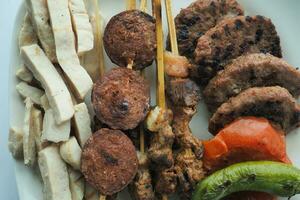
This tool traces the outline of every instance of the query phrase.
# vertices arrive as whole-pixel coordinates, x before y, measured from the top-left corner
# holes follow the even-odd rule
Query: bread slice
[[[11,127],[9,131],[8,146],[9,150],[14,158],[19,159],[23,158],[23,136],[24,134],[22,130],[16,127]]]
[[[46,148],[39,152],[38,157],[38,162],[44,185],[44,200],[72,200],[72,198],[69,183],[69,177],[67,169],[67,165],[65,163],[61,158],[59,152],[59,147],[55,145]]]
[[[80,170],[81,159],[81,155],[82,151],[75,137],[71,137],[68,141],[64,142],[60,145],[60,154],[64,161],[73,167],[74,169],[79,170]]]

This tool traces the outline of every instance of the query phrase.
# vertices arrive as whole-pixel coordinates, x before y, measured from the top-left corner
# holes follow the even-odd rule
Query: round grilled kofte
[[[149,84],[145,80],[139,73],[130,69],[124,68],[114,68],[106,74],[99,80],[94,84],[92,95],[92,101],[93,105],[96,115],[101,122],[108,125],[110,128],[124,130],[133,129],[138,126],[139,123],[144,120],[149,110],[150,90]]]
[[[130,139],[122,132],[118,130],[105,129],[101,129],[91,136],[86,143],[83,149],[81,160],[81,170],[87,182],[96,189],[103,195],[111,195],[120,191],[123,189],[132,181],[136,174],[138,169],[138,159],[136,153],[135,148]]]
[[[139,70],[151,65],[156,55],[156,44],[155,23],[155,19],[151,16],[141,11],[137,10],[130,10],[122,12],[111,18],[105,29],[104,36],[104,46],[106,51],[112,62],[122,67],[126,67],[130,62],[133,62],[133,69]]]

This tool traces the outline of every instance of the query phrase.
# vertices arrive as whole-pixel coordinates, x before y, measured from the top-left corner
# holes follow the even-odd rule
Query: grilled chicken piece
[[[146,154],[139,154],[139,168],[136,176],[133,181],[129,186],[129,190],[131,195],[133,199],[138,200],[153,200],[155,199],[155,195],[153,190],[151,176],[149,169],[149,160]]]

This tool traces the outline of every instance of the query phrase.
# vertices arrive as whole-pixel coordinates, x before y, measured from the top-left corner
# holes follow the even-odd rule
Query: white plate
[[[284,57],[288,62],[294,66],[300,66],[300,58],[298,49],[300,45],[300,27],[299,23],[300,17],[300,0],[290,0],[286,1],[282,0],[241,0],[239,1],[245,9],[247,14],[251,15],[258,14],[271,18],[275,25],[280,36]],[[20,27],[25,11],[25,3],[19,8],[19,12],[15,24],[11,55],[10,76],[10,125],[22,125],[24,112],[24,105],[15,90],[15,85],[17,84],[17,80],[14,74],[21,61],[19,57],[19,52],[17,44],[17,40]],[[42,200],[42,189],[41,181],[38,177],[37,173],[30,169],[24,166],[22,162],[17,161],[15,165],[17,170],[15,170],[20,200]],[[198,113],[193,119],[191,126],[193,133],[204,139],[211,137],[208,133],[207,128],[207,122],[209,114],[202,102],[198,108]],[[287,150],[289,155],[295,166],[300,167],[300,130],[298,129],[287,136]],[[124,0],[119,0],[107,1],[103,0],[100,2],[102,15],[105,17],[106,22],[114,15],[125,9]],[[193,0],[173,0],[173,10],[175,16],[180,10],[190,4]],[[155,87],[154,66],[147,69],[147,78],[151,79],[153,88]],[[119,199],[130,199],[127,193],[123,192],[119,197]],[[106,66],[114,66],[107,57],[106,58]],[[165,14],[164,16],[164,22],[165,34],[167,31]],[[291,199],[300,200],[300,194]],[[152,94],[153,96],[155,94],[153,89]]]

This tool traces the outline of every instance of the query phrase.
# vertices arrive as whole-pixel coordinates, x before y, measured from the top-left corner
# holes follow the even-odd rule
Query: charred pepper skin
[[[232,193],[246,190],[268,192],[279,196],[286,197],[290,197],[300,193],[300,170],[290,165],[277,162],[267,161],[257,161],[253,162],[249,162],[239,163],[218,171],[214,173],[205,179],[203,181],[199,182],[193,195],[192,200],[218,200]]]

